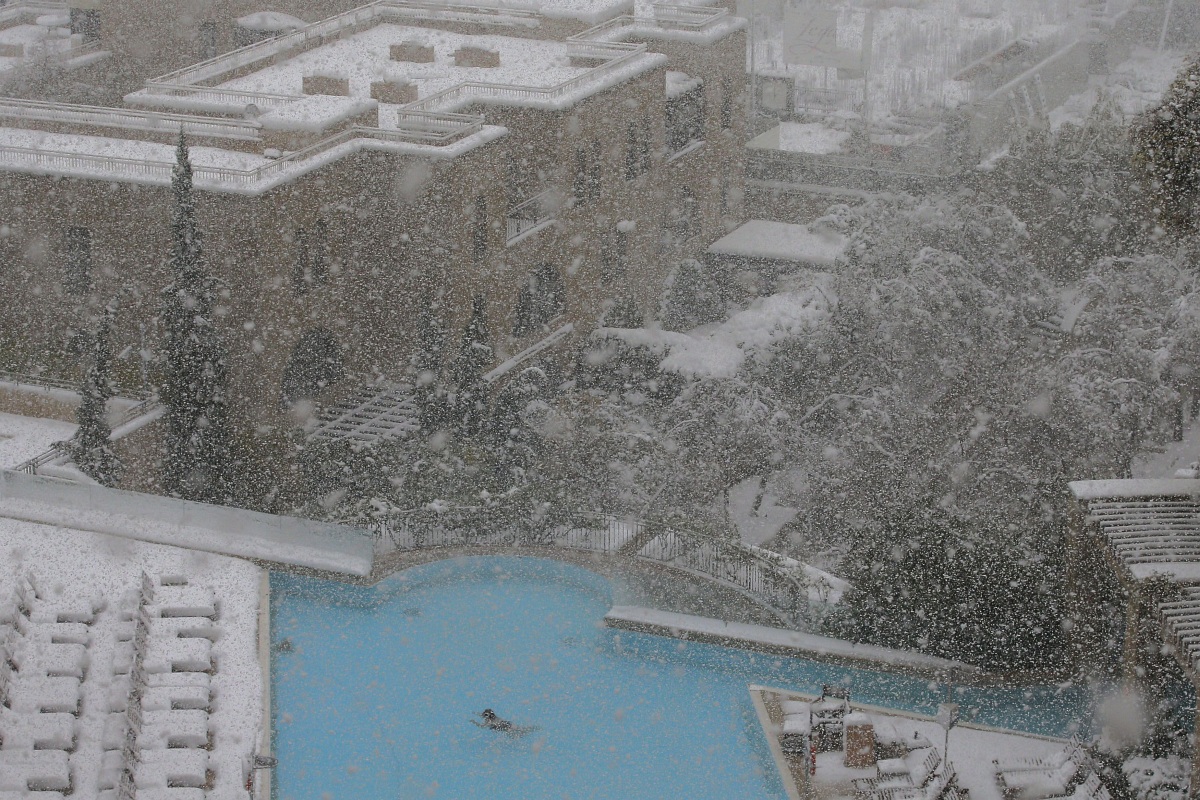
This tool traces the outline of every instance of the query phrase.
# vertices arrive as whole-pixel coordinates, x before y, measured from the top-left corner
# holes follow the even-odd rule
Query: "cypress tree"
[[[200,232],[197,225],[191,166],[186,145],[181,133],[172,180],[173,204],[171,220],[172,250],[169,265],[173,281],[164,292],[162,317],[164,325],[165,373],[160,395],[166,407],[166,440],[163,487],[170,494],[187,499],[218,503],[229,499],[229,478],[232,466],[226,393],[227,371],[225,346],[213,322],[218,286],[205,270]]]
[[[92,357],[81,388],[81,402],[77,411],[78,431],[72,443],[73,459],[81,471],[102,485],[110,486],[115,482],[119,465],[110,441],[111,429],[107,415],[107,401],[115,394],[110,375],[112,358],[111,327],[114,308],[110,304],[102,313],[92,338]]]
[[[483,294],[473,297],[471,317],[465,327],[453,371],[456,399],[455,404],[459,426],[464,433],[473,434],[479,431],[486,407],[487,388],[483,379],[486,370],[494,360],[486,318],[486,302]]]
[[[1167,90],[1160,104],[1144,113],[1134,126],[1135,163],[1151,181],[1160,219],[1165,223],[1183,232],[1189,232],[1197,227],[1195,216],[1197,203],[1200,198],[1200,147],[1196,146],[1200,139],[1200,59],[1192,59]]]

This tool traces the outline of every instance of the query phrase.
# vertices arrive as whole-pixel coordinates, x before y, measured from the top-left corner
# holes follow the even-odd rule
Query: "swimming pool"
[[[513,557],[473,557],[433,563],[407,570],[369,588],[286,575],[272,575],[273,711],[278,798],[562,797],[577,798],[785,798],[746,687],[753,682],[814,692],[824,683],[848,683],[856,701],[933,713],[947,688],[914,678],[608,629],[601,622],[621,587],[585,569],[550,560]],[[1087,699],[1083,690],[965,690],[956,698],[983,723],[1062,735],[1082,716]],[[526,737],[512,738],[471,725],[471,717],[486,707],[519,724],[539,727]]]

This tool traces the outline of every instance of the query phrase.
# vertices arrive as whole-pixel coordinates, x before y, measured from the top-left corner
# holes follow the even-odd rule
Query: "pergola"
[[[1096,664],[1096,654],[1104,653],[1109,625],[1118,621],[1122,627],[1121,676],[1126,688],[1140,691],[1153,708],[1163,697],[1172,659],[1200,694],[1200,479],[1128,479],[1072,482],[1073,512],[1067,540],[1068,592],[1073,604],[1071,633],[1078,661],[1085,667]],[[1200,728],[1197,733],[1189,798],[1200,798]],[[1117,601],[1124,603],[1110,619],[1103,609]]]

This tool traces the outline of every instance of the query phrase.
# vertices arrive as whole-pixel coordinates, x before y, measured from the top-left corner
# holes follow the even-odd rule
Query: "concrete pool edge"
[[[798,656],[841,666],[883,668],[890,672],[948,680],[961,684],[969,684],[983,672],[978,667],[915,653],[853,643],[813,634],[634,606],[613,606],[603,619],[604,625],[610,628],[718,645],[773,655]]]
[[[770,752],[789,800],[802,800],[802,796],[796,786],[796,782],[783,751],[763,698],[763,688],[752,683],[748,688],[755,711]]]
[[[272,700],[271,639],[270,610],[271,606],[271,582],[269,569],[260,568],[258,621],[258,656],[263,683],[261,727],[259,735],[258,753],[265,756],[272,755],[274,728]],[[273,796],[272,769],[255,770],[252,763],[251,766],[255,800],[271,800]]]

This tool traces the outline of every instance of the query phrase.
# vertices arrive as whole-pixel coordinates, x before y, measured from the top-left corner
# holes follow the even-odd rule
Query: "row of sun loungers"
[[[1050,757],[1006,762],[994,761],[997,785],[1007,800],[1110,800],[1109,792],[1101,783],[1099,777],[1093,769],[1090,757],[1078,741],[1072,741],[1066,748]]]
[[[211,700],[210,677],[215,668],[211,647],[219,634],[217,601],[209,588],[189,585],[182,578],[143,578],[142,588],[122,609],[122,629],[118,636],[123,645],[114,660],[115,679],[108,700],[111,715],[104,733],[105,756],[100,779],[101,796],[113,800],[127,800],[135,795],[140,800],[199,800],[213,779],[207,753],[212,743],[208,717]]]
[[[91,625],[104,604],[91,598],[56,598],[41,590],[32,575],[20,582],[12,599],[0,609],[0,800],[9,795],[25,798],[47,800],[75,791],[70,759],[77,743],[82,687],[90,668]]]

